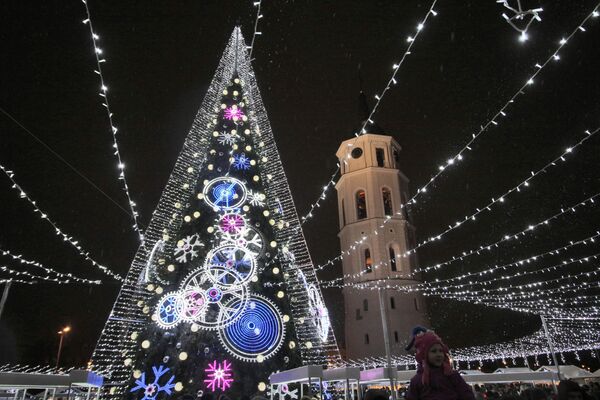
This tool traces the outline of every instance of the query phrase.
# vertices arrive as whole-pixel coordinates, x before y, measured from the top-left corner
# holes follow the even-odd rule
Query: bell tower
[[[418,277],[411,276],[415,263],[415,256],[402,257],[404,253],[415,246],[415,230],[405,209],[400,206],[408,200],[408,179],[399,169],[400,146],[391,136],[369,133],[343,142],[336,153],[341,167],[341,176],[336,186],[340,226],[339,237],[342,251],[349,250],[351,254],[344,254],[343,258],[345,317],[345,336],[347,359],[356,359],[371,356],[386,356],[385,329],[391,355],[404,354],[404,346],[412,328],[416,325],[427,325],[426,307],[423,297],[418,293],[403,293],[396,289],[385,289],[380,281],[385,280],[386,285],[397,286],[416,283]],[[361,288],[353,287],[358,283]]]

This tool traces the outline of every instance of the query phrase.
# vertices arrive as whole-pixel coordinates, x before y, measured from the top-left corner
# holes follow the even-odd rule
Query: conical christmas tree
[[[339,353],[298,218],[240,29],[235,28],[155,212],[99,340],[92,359],[93,368],[105,374],[109,383],[103,397],[151,400],[185,396],[195,398],[205,391],[224,392],[231,396],[250,395],[262,391],[271,372],[309,364],[336,364],[339,360]]]

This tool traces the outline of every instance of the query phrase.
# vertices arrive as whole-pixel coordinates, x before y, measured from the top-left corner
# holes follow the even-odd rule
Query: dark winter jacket
[[[417,373],[411,380],[406,396],[406,400],[475,400],[473,392],[471,388],[464,380],[457,371],[452,370],[449,375],[445,375],[442,368],[430,368],[429,385],[423,384],[423,369],[419,366]]]

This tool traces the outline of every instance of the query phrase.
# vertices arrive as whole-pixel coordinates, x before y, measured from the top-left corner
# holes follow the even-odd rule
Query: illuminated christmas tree
[[[152,400],[189,395],[196,397],[204,391],[226,392],[232,396],[263,391],[271,372],[308,364],[336,364],[339,360],[339,353],[300,224],[240,30],[236,28],[233,33],[157,207],[96,347],[91,367],[106,375],[108,383],[104,397]]]

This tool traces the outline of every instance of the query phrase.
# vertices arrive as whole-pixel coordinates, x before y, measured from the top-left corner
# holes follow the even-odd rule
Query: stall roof
[[[381,367],[377,368],[360,371],[360,378],[361,384],[366,384],[384,382],[388,382],[391,377],[395,378],[396,368]]]
[[[271,374],[269,377],[270,384],[274,384],[303,383],[308,383],[309,380],[323,378],[323,366],[311,365],[309,366],[304,366],[280,372]]]
[[[358,381],[360,378],[360,368],[356,367],[341,367],[343,368],[328,369],[323,371],[323,380],[327,382],[343,381],[347,380]]]
[[[527,373],[532,372],[534,371],[527,367],[511,367],[507,368],[499,368],[494,371],[494,373]]]
[[[583,379],[593,377],[591,372],[588,371],[573,365],[560,365],[560,373],[563,378],[570,379]],[[537,370],[540,371],[551,371],[555,373],[557,372],[556,366],[544,366]]]
[[[76,387],[101,387],[103,383],[103,377],[90,371],[80,370],[73,370],[68,375],[50,374],[22,373],[18,373],[6,372],[0,373],[0,388],[57,388],[73,386]]]
[[[555,372],[547,371],[513,372],[493,373],[484,373],[479,371],[479,373],[466,374],[463,377],[467,383],[499,383],[522,382],[534,382],[558,380],[558,376]]]

